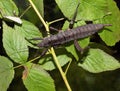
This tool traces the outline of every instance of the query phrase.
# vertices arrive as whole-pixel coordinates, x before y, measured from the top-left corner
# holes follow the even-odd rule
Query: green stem
[[[72,90],[69,84],[65,74],[62,69],[57,58],[54,50],[52,46],[51,51],[51,53],[54,59],[54,61],[61,74],[62,77],[68,90],[68,91],[72,91]]]
[[[40,58],[42,56],[37,56],[39,57],[36,57],[33,59],[27,62],[28,63],[30,63]],[[23,64],[13,67],[14,69],[17,68],[18,68],[25,65],[26,64]]]
[[[64,18],[59,18],[61,19],[52,20],[54,21],[49,22],[49,25],[59,21],[64,20]]]
[[[26,10],[20,15],[20,19],[31,7],[31,6],[32,5],[28,6]]]
[[[41,21],[45,27],[47,32],[48,30],[49,32],[49,29],[46,23],[39,12],[36,7],[32,1],[33,0],[28,0],[35,11]]]
[[[65,71],[65,75],[66,75],[71,64],[72,60],[70,60]]]

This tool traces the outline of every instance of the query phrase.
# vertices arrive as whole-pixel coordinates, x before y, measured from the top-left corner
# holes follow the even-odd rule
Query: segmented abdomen
[[[51,35],[50,37],[46,37],[42,40],[43,41],[36,46],[40,47],[50,47],[60,45],[76,39],[79,39],[87,37],[99,31],[100,30],[101,30],[106,26],[111,26],[111,24],[86,24],[88,25],[80,26],[75,28],[60,32],[59,33],[55,35]]]

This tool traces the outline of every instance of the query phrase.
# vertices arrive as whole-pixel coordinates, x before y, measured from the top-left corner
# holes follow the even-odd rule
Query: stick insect
[[[71,41],[74,41],[74,44],[76,48],[79,52],[82,52],[83,50],[79,45],[77,41],[77,39],[81,39],[89,36],[92,35],[101,30],[105,27],[107,26],[111,26],[111,24],[88,24],[81,26],[79,26],[75,28],[73,28],[73,24],[74,25],[77,14],[77,9],[78,11],[79,3],[78,5],[75,12],[73,17],[71,21],[70,22],[69,27],[70,28],[65,31],[61,31],[58,33],[54,35],[52,35],[48,37],[44,37],[41,42],[36,45],[40,48],[47,48],[42,52],[41,56],[45,55],[45,54],[50,47],[54,47],[67,43]]]

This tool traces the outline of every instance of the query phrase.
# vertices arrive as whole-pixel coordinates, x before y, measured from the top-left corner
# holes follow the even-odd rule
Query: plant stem
[[[54,21],[49,22],[49,25],[59,21],[64,20],[64,18],[59,18],[61,19],[52,20]]]
[[[65,74],[62,69],[57,58],[54,50],[52,46],[51,51],[51,53],[54,59],[54,61],[59,70],[64,81],[68,90],[68,91],[72,91],[69,84]]]
[[[72,91],[69,84],[65,74],[62,69],[57,58],[53,48],[54,47],[50,48],[50,52],[52,55],[56,65],[58,68],[62,77],[64,82],[65,82],[66,88],[67,86],[68,91]],[[49,33],[49,23],[45,22],[41,15],[33,3],[32,0],[28,0],[33,8],[37,14],[39,18],[45,27],[47,32]],[[55,21],[51,23],[57,22]]]
[[[45,27],[46,29],[47,32],[49,29],[46,23],[39,12],[36,7],[32,1],[33,0],[28,0],[35,11],[41,21]]]
[[[65,75],[66,75],[71,64],[72,60],[70,60],[65,71]]]
[[[27,62],[28,63],[30,63],[40,58],[42,56],[39,56]],[[23,64],[13,67],[14,69],[17,68],[18,68],[25,65],[26,64]]]
[[[26,10],[20,15],[20,19],[31,7],[31,6],[32,5],[28,6]]]

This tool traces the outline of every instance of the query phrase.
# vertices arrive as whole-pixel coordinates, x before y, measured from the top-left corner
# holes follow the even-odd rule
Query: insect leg
[[[80,46],[77,40],[74,40],[74,45],[78,51],[82,54],[84,49],[80,47]]]
[[[48,50],[48,48],[46,48],[46,50],[45,48],[39,56],[38,53],[39,55],[39,51],[38,49],[34,56],[34,58],[39,57],[39,59],[43,57],[46,53]],[[39,60],[36,60],[33,62],[38,63]]]
[[[40,58],[44,56],[48,50],[48,48],[47,48],[45,49],[44,49],[40,56]]]
[[[37,45],[33,43],[28,39],[26,38],[24,39],[33,45],[35,46]]]
[[[76,39],[75,41],[74,39],[74,44],[77,50],[82,54],[85,52],[87,52],[90,47],[88,46],[84,48],[81,48],[81,47]]]
[[[50,29],[58,32],[63,31],[61,30],[57,29],[53,27],[49,27]]]

